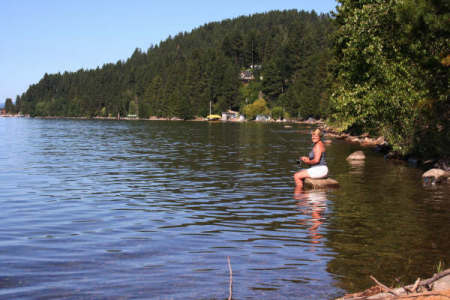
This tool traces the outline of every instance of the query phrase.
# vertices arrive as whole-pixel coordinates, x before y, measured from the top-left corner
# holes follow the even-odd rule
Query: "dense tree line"
[[[429,155],[449,155],[450,148],[449,125],[450,103],[449,99],[450,33],[450,2],[442,0],[358,0],[340,0],[336,16],[337,29],[335,37],[334,92],[331,98],[331,118],[341,129],[356,132],[365,132],[384,135],[397,152],[407,154],[414,152]]]
[[[40,116],[123,116],[134,114],[142,118],[153,116],[189,119],[195,116],[206,116],[209,112],[209,101],[213,102],[213,112],[219,113],[228,109],[238,110],[258,99],[258,92],[262,90],[268,108],[281,109],[293,116],[323,116],[326,111],[329,84],[328,64],[331,60],[330,35],[333,30],[332,18],[326,14],[293,10],[257,14],[207,24],[187,33],[181,33],[143,51],[137,48],[129,59],[95,69],[59,74],[45,74],[39,83],[32,85],[16,102],[22,113]],[[256,79],[245,85],[239,78],[240,72],[258,65],[252,70]]]

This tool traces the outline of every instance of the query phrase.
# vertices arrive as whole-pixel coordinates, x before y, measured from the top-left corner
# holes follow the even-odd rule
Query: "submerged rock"
[[[358,151],[354,152],[347,157],[347,160],[363,160],[365,159],[365,155],[363,151]]]
[[[306,178],[304,181],[304,187],[307,189],[318,189],[331,188],[335,188],[339,187],[339,183],[335,180],[331,178],[315,179],[310,178]]]
[[[441,169],[431,169],[427,171],[426,171],[422,176],[424,183],[429,183],[433,184],[438,183],[445,181],[446,181],[450,174],[446,171]]]

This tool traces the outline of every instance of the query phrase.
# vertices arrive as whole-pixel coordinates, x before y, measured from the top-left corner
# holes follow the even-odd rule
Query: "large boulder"
[[[433,291],[443,291],[448,290],[450,293],[450,276],[446,276],[432,283],[433,285]]]
[[[427,171],[426,171],[422,176],[424,183],[429,183],[433,184],[438,183],[445,181],[446,181],[450,174],[446,171],[441,169],[431,169]]]
[[[304,181],[304,185],[305,189],[318,189],[335,188],[339,187],[339,183],[335,180],[331,178],[315,179],[310,178],[306,178]]]
[[[364,152],[362,151],[358,151],[354,152],[347,157],[347,160],[364,160],[365,158]]]

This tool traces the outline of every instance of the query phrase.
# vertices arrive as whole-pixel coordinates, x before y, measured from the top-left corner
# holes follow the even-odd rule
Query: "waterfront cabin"
[[[230,121],[239,120],[239,112],[233,111],[231,110],[226,111],[228,112],[222,112],[222,121]]]
[[[248,69],[249,70],[245,70],[241,72],[240,73],[240,80],[244,82],[248,82],[247,83],[252,80],[254,80],[254,76],[252,70]]]

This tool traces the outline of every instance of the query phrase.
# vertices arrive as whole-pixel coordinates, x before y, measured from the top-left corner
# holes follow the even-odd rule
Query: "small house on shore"
[[[237,120],[239,119],[239,113],[235,111],[229,110],[226,112],[222,112],[222,121],[226,121]]]
[[[245,70],[240,73],[240,80],[246,82],[250,82],[248,81],[254,80],[254,76],[252,70],[250,69],[246,70]]]

